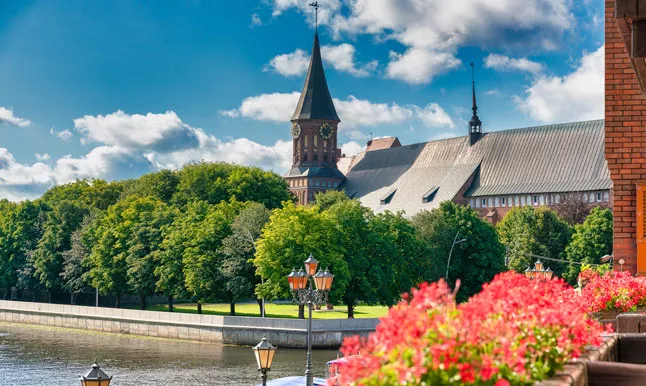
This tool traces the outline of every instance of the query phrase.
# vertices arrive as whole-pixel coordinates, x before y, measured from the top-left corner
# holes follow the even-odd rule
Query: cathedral
[[[351,157],[343,157],[337,143],[338,125],[341,121],[336,111],[326,80],[321,58],[318,34],[315,33],[311,60],[301,95],[292,118],[293,164],[285,177],[299,204],[303,205],[313,202],[316,193],[328,190],[342,190],[376,212],[388,210],[393,212],[402,211],[408,216],[438,207],[440,202],[448,200],[471,206],[482,216],[495,223],[511,208],[519,206],[555,206],[567,195],[575,194],[591,205],[610,205],[610,192],[613,186],[604,152],[604,120],[599,120],[514,129],[484,133],[477,112],[475,81],[472,96],[472,116],[465,136],[402,146],[396,137],[375,139],[368,142],[365,151]]]

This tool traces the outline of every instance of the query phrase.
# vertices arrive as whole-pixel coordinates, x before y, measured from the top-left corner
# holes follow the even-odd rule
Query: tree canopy
[[[461,284],[457,296],[458,301],[463,301],[481,290],[483,284],[492,280],[495,275],[505,270],[504,247],[500,242],[493,226],[486,221],[478,217],[476,212],[467,206],[462,206],[448,201],[440,204],[439,208],[434,210],[421,212],[412,218],[412,222],[419,232],[421,239],[429,249],[427,258],[430,262],[430,280],[435,281],[445,277],[448,264],[448,279],[449,285],[454,286],[458,278]],[[451,254],[451,259],[449,264],[449,254]]]
[[[570,225],[559,217],[556,212],[546,207],[537,207],[525,206],[512,208],[496,227],[500,240],[507,249],[508,253],[509,267],[520,273],[533,266],[539,255],[550,258],[565,259],[564,252],[572,233]],[[542,261],[560,277],[567,268],[566,263],[550,261]]]
[[[597,206],[590,213],[582,224],[575,225],[573,234],[570,242],[565,250],[565,256],[569,261],[587,264],[601,264],[600,258],[604,256],[612,253],[613,237],[613,219],[612,212],[608,209],[603,209]],[[564,276],[570,284],[575,285],[581,268],[581,264],[570,264]]]

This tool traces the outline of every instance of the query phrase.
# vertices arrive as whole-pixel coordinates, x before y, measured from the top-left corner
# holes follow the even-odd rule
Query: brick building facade
[[[635,273],[646,274],[646,251],[644,247],[643,195],[642,191],[646,185],[646,152],[644,148],[646,140],[646,99],[643,88],[646,71],[644,58],[634,57],[633,31],[641,10],[642,17],[646,17],[646,1],[612,0],[605,2],[605,145],[606,158],[613,182],[614,226],[613,254],[615,260],[624,259],[623,269]],[[634,43],[639,43],[640,35],[636,34]]]

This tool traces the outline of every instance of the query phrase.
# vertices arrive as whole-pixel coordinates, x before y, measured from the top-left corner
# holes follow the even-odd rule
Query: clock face
[[[331,137],[333,133],[333,128],[331,124],[327,122],[324,122],[320,127],[320,133],[323,139],[327,139]]]
[[[292,124],[292,134],[294,138],[298,138],[300,136],[301,132],[301,126],[297,123],[296,122]]]

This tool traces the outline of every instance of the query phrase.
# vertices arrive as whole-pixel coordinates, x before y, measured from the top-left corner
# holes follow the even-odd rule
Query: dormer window
[[[396,192],[396,189],[392,189],[385,195],[380,199],[380,204],[382,205],[386,205],[390,203]]]
[[[439,189],[439,187],[432,187],[429,191],[422,196],[422,202],[424,203],[428,203],[432,202],[435,197],[436,194]]]

